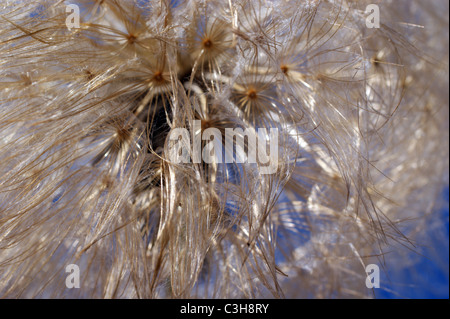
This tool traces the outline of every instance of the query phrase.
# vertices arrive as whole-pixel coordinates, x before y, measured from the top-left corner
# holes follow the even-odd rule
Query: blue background
[[[441,228],[431,230],[424,234],[425,243],[420,249],[422,256],[411,252],[410,256],[417,259],[418,263],[400,272],[389,269],[395,269],[391,258],[386,258],[386,272],[381,271],[380,280],[380,289],[375,289],[375,294],[376,298],[424,298],[431,299],[440,298],[449,299],[449,193],[449,188],[447,187],[444,192],[444,196],[445,202],[436,217],[440,219]],[[396,258],[392,258],[397,262]]]

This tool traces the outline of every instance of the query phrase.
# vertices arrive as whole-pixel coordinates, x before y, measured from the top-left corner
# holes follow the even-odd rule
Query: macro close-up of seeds
[[[30,0],[26,1],[0,0],[0,298],[342,298],[415,297],[421,289],[429,289],[432,297],[448,296],[449,36],[449,3],[445,0],[306,0]],[[425,257],[444,278],[423,288],[418,282],[429,280],[421,269]]]

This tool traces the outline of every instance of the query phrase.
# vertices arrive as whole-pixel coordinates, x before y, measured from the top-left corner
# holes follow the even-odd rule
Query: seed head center
[[[155,71],[153,78],[155,81],[160,83],[164,81],[164,78],[161,71],[157,71],[156,73]]]
[[[257,94],[256,90],[252,88],[253,89],[249,89],[247,93],[248,98],[252,99],[252,100],[257,98]]]
[[[207,38],[203,40],[203,46],[206,48],[211,48],[212,46],[212,41],[208,38]]]
[[[134,44],[137,38],[135,35],[131,34],[129,34],[127,38],[129,44]]]

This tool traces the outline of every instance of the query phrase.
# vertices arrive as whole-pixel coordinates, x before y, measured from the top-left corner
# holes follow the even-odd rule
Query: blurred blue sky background
[[[429,230],[427,233],[423,234],[424,244],[420,249],[423,256],[410,252],[416,259],[417,263],[413,264],[402,271],[391,271],[395,268],[391,264],[400,260],[395,256],[389,256],[395,258],[386,258],[386,266],[387,272],[381,271],[380,280],[380,289],[375,289],[376,298],[406,298],[435,299],[440,298],[445,299],[449,299],[449,187],[444,189],[444,203],[437,216],[440,220],[439,224],[441,228]]]

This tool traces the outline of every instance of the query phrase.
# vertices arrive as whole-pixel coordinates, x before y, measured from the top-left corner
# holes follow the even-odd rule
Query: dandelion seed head
[[[448,46],[447,19],[440,13],[449,7],[442,0],[427,4],[415,0],[383,1],[382,26],[378,29],[366,28],[365,1],[203,1],[75,0],[80,9],[80,28],[67,28],[66,2],[39,0],[16,5],[14,1],[2,1],[0,23],[0,251],[0,295],[4,297],[184,298],[339,297],[372,297],[365,285],[365,264],[391,261],[389,252],[421,251],[422,233],[438,228],[436,212],[442,187],[448,184]],[[63,270],[67,264],[79,265],[83,278],[83,289],[66,289]],[[228,156],[229,161],[194,161],[197,144],[206,152]],[[247,161],[252,150],[276,162],[270,175],[261,157],[253,162]],[[415,258],[405,254],[395,265],[413,268]],[[227,145],[226,132],[231,130],[242,145]],[[271,129],[278,130],[276,154],[271,151]],[[179,164],[171,159],[178,152],[190,159]],[[222,134],[215,143],[205,134],[212,131]],[[173,131],[187,133],[171,140]]]

